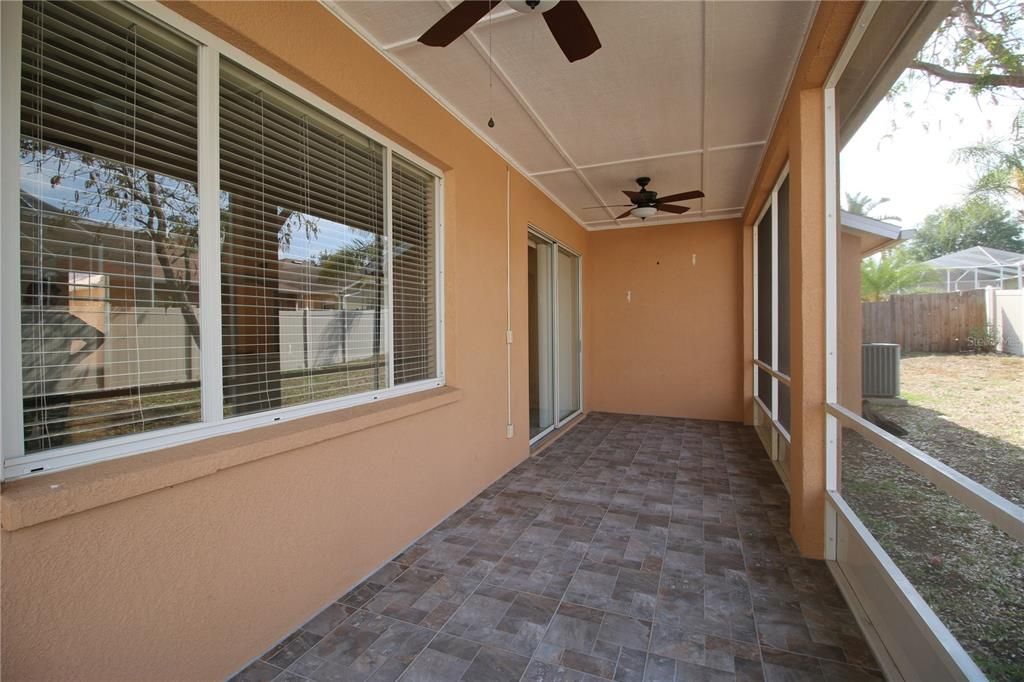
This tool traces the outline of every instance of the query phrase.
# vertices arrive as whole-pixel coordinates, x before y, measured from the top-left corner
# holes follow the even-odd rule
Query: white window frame
[[[444,171],[236,47],[157,2],[139,0],[123,1],[161,25],[179,32],[198,46],[198,146],[199,234],[201,422],[25,454],[22,399],[20,315],[6,314],[0,324],[0,402],[4,407],[0,421],[0,446],[5,454],[0,479],[24,477],[147,452],[299,418],[445,386]],[[227,58],[384,147],[385,266],[386,288],[383,333],[387,341],[389,388],[241,416],[223,417],[223,407],[219,222],[219,78],[221,57]],[[436,377],[394,387],[392,281],[391,155],[397,154],[435,177],[435,215]],[[22,2],[0,2],[0,217],[7,226],[20,224],[19,197],[20,171],[19,167]],[[4,311],[20,311],[20,231],[9,229],[0,238],[0,305]]]
[[[778,192],[789,175],[789,166],[787,162],[758,214],[753,226],[752,248],[753,276],[752,280],[753,324],[753,360],[752,364],[754,405],[771,424],[771,435],[766,442],[761,440],[787,488],[789,476],[780,463],[780,454],[784,446],[787,450],[791,444],[791,433],[779,422],[779,385],[791,386],[791,377],[778,370],[779,362],[779,269],[778,218]],[[760,352],[758,339],[760,326],[758,305],[759,287],[759,267],[758,248],[761,222],[770,210],[770,235],[772,271],[770,301],[772,330],[770,363],[759,357]],[[760,374],[759,369],[769,374],[772,407],[768,408],[759,396]]]

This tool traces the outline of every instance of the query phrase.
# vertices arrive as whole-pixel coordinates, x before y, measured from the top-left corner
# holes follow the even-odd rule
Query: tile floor
[[[546,450],[505,475],[408,549],[238,674],[235,682],[276,682],[372,680],[498,682],[508,680],[653,682],[691,680],[881,680],[873,658],[824,563],[801,559],[787,529],[787,495],[752,429],[734,424],[594,413]]]

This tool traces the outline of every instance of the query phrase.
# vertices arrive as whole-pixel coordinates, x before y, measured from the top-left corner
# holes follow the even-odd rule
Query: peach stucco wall
[[[739,219],[595,232],[590,235],[589,260],[593,277],[586,294],[597,303],[593,308],[590,356],[594,370],[589,406],[593,410],[732,421],[742,420],[742,231]]]
[[[527,456],[526,231],[530,222],[583,254],[584,271],[588,266],[586,232],[528,182],[506,166],[505,161],[317,3],[228,3],[168,5],[445,168],[446,354],[449,384],[462,390],[458,401],[412,416],[205,475],[183,483],[2,533],[3,676],[8,679],[65,680],[219,679],[232,673],[323,607]],[[514,438],[506,439],[506,185],[510,187],[511,242],[512,396]],[[46,476],[47,483],[73,482],[88,495],[88,471]],[[5,490],[12,497],[33,483],[16,481]],[[145,455],[120,461],[126,469],[147,461]],[[155,476],[143,469],[132,473],[137,483]]]
[[[760,206],[791,149],[810,157],[822,147],[810,137],[790,143],[791,119],[812,114],[791,91],[744,220],[665,226],[588,234],[445,110],[317,3],[188,2],[167,5],[445,169],[446,359],[449,385],[462,389],[458,400],[437,403],[431,410],[294,447],[172,485],[156,485],[125,499],[94,505],[42,500],[30,515],[5,501],[2,540],[2,675],[9,679],[218,679],[230,674],[296,627],[528,455],[526,229],[531,223],[583,255],[584,408],[732,420],[743,419],[749,348],[749,213]],[[849,24],[850,6],[822,3],[794,90],[818,87]],[[31,499],[31,485],[74,483],[82,496],[111,494],[111,485],[90,484],[88,468],[5,485],[6,498]],[[794,514],[820,515],[818,450],[805,445],[806,455],[793,456],[803,482]],[[144,468],[155,454],[106,464],[140,490],[159,478]],[[506,314],[512,322],[511,385],[514,438],[506,439]],[[821,552],[817,518],[794,528],[805,553]],[[266,443],[279,442],[291,424],[268,427]],[[807,366],[806,382],[821,382],[821,367]],[[306,422],[309,430],[329,432],[322,417]],[[815,309],[804,323],[809,328],[821,320]],[[506,278],[511,279],[511,307],[506,309]]]
[[[825,267],[825,186],[824,83],[859,15],[861,1],[820,3],[807,36],[806,42],[756,178],[751,196],[744,210],[745,267],[752,268],[750,244],[755,219],[787,162],[790,169],[791,191],[790,246],[792,425],[792,443],[790,453],[790,529],[802,554],[816,558],[824,558],[825,532]],[[752,364],[752,318],[748,313],[744,318],[744,367]],[[745,420],[752,418],[752,373],[743,373]],[[750,311],[752,288],[744,288],[744,310]]]
[[[841,404],[857,414],[861,414],[862,390],[862,382],[861,371],[862,363],[861,346],[863,337],[862,328],[862,305],[860,293],[861,238],[855,235],[843,233],[839,244],[838,319],[838,395]]]

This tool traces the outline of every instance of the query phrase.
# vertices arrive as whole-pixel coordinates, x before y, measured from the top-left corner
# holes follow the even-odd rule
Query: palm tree
[[[867,301],[881,301],[896,293],[906,293],[918,287],[929,268],[926,264],[913,260],[909,252],[902,248],[895,248],[879,257],[864,259],[861,264],[861,299]]]
[[[878,207],[890,201],[889,197],[883,197],[877,200],[874,199],[868,195],[860,193],[851,193],[847,192],[845,195],[847,211],[854,214],[873,218],[877,220],[886,221],[900,221],[901,217],[890,215],[877,216],[872,215]]]
[[[970,190],[971,194],[981,194],[1000,197],[1007,195],[1013,195],[1024,199],[1024,142],[1016,139],[1007,141],[997,140],[985,141],[957,150],[955,157],[958,162],[973,163],[978,171],[978,175]]]

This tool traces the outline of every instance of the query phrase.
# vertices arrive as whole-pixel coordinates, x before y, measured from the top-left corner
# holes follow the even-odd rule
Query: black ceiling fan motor
[[[647,177],[640,177],[635,179],[641,190],[637,195],[635,203],[639,206],[646,205],[653,205],[657,197],[657,192],[645,188],[651,182],[651,178]]]

